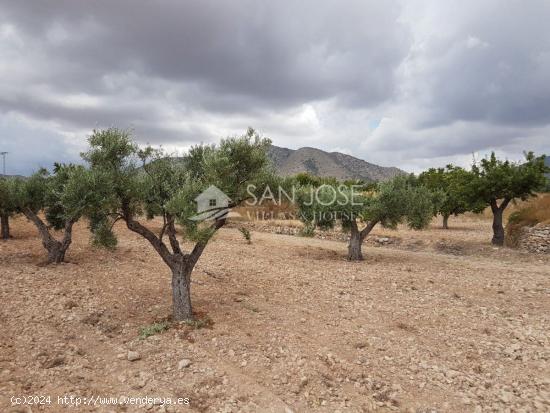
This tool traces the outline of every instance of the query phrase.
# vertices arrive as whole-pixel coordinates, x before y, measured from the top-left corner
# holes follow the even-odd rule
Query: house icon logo
[[[191,220],[200,221],[226,218],[229,212],[229,203],[231,200],[226,194],[215,186],[211,185],[204,191],[195,198],[197,205],[197,215],[190,218]]]

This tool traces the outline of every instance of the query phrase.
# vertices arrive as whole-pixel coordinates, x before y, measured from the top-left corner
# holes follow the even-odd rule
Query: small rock
[[[505,403],[509,403],[512,399],[512,395],[510,392],[503,390],[502,389],[500,396],[500,400]]]
[[[191,364],[191,360],[187,359],[183,359],[179,361],[178,365],[178,369],[181,370],[190,366]]]
[[[141,359],[141,358],[140,354],[136,351],[128,351],[127,357],[128,361],[136,361]]]

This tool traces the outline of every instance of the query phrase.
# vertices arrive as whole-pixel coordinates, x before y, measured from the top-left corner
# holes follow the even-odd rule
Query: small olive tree
[[[318,227],[322,229],[332,228],[337,222],[341,223],[343,229],[350,231],[350,238],[348,246],[348,259],[353,261],[362,260],[362,243],[377,224],[390,228],[394,228],[401,222],[406,220],[411,228],[420,229],[428,225],[433,213],[432,195],[428,189],[411,183],[411,177],[399,176],[389,181],[378,183],[375,189],[367,192],[356,192],[354,186],[338,185],[322,185],[316,188],[311,186],[302,188],[297,198],[300,217],[307,227]]]
[[[101,210],[92,214],[97,222],[123,220],[129,230],[140,235],[148,241],[172,272],[172,287],[173,319],[178,320],[193,319],[191,296],[191,275],[194,267],[214,233],[225,225],[228,209],[248,197],[247,184],[258,183],[264,177],[269,175],[269,162],[266,154],[270,141],[259,137],[251,128],[244,136],[225,139],[217,146],[200,145],[192,148],[182,161],[167,157],[163,152],[149,147],[141,149],[132,141],[131,136],[127,131],[113,128],[95,131],[89,139],[90,149],[81,155],[93,171],[103,174],[109,195]],[[195,198],[212,185],[224,193],[231,201],[225,206],[210,205],[207,211],[198,214]],[[141,216],[148,219],[159,218],[162,222],[160,231],[155,232],[140,221]],[[186,251],[180,243],[181,237],[192,242],[193,247]],[[112,226],[94,225],[104,229],[102,238],[112,239],[104,231]]]
[[[0,239],[7,240],[11,237],[10,232],[9,218],[17,213],[17,197],[18,189],[21,183],[19,179],[4,178],[0,178],[0,222],[1,230]]]
[[[59,263],[65,261],[65,255],[72,241],[72,232],[73,226],[93,205],[98,203],[98,197],[101,197],[101,187],[91,173],[81,166],[73,165],[55,164],[52,175],[43,168],[21,183],[17,196],[17,210],[32,222],[38,230],[44,247],[47,251],[48,263]],[[53,231],[63,231],[61,239],[57,239]]]
[[[498,159],[493,152],[489,158],[482,159],[479,164],[474,163],[472,167],[473,177],[468,187],[469,195],[474,202],[482,202],[490,207],[493,214],[493,233],[492,244],[500,246],[504,245],[505,234],[503,224],[503,214],[510,202],[516,199],[526,200],[530,197],[536,196],[536,192],[543,190],[546,184],[545,172],[549,171],[545,164],[545,156],[535,157],[532,152],[526,153],[526,162],[518,163]]]

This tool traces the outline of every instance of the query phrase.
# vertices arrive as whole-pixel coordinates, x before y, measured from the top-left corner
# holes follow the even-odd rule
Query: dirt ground
[[[209,245],[194,272],[193,297],[195,309],[205,327],[171,323],[167,330],[140,340],[139,328],[168,320],[171,312],[170,272],[146,241],[118,226],[119,246],[114,253],[90,247],[85,223],[78,224],[66,264],[44,266],[44,251],[33,227],[21,218],[12,223],[14,239],[0,243],[0,411],[189,412],[486,412],[517,412],[550,411],[550,258],[490,246],[490,221],[468,217],[450,220],[451,229],[447,231],[434,227],[422,232],[376,229],[364,248],[365,262],[355,263],[345,261],[346,243],[329,239],[313,239],[255,231],[248,246],[236,228],[223,228]],[[130,397],[188,398],[190,405],[129,404]],[[11,406],[12,396],[51,396],[51,405]],[[58,397],[70,395],[95,400],[97,405],[59,406]],[[99,405],[97,397],[119,397],[120,405]],[[391,244],[376,241],[388,237]]]

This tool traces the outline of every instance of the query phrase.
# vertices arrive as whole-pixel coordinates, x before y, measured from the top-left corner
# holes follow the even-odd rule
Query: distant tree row
[[[517,199],[524,200],[535,195],[539,191],[544,191],[548,184],[545,174],[548,170],[544,156],[535,157],[533,153],[527,153],[525,162],[517,163],[506,160],[498,160],[493,152],[490,157],[473,164],[470,171],[451,165],[444,168],[432,168],[417,177],[413,175],[396,177],[388,182],[376,183],[347,182],[341,183],[325,178],[320,179],[303,174],[296,177],[297,182],[302,185],[303,193],[311,193],[311,188],[317,188],[316,197],[306,196],[299,197],[300,217],[307,228],[317,227],[323,229],[334,227],[336,223],[340,223],[343,230],[349,232],[348,259],[353,260],[362,260],[361,246],[363,241],[377,224],[393,229],[399,223],[405,221],[411,228],[420,229],[428,225],[432,216],[442,215],[444,229],[448,229],[448,217],[470,212],[479,213],[489,206],[493,214],[493,232],[492,243],[499,246],[504,244],[503,212],[511,202]],[[359,205],[351,205],[340,201],[352,198],[354,184],[364,189],[354,196]],[[336,200],[336,207],[328,204],[327,200]]]

